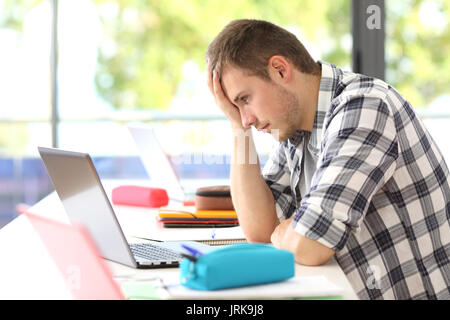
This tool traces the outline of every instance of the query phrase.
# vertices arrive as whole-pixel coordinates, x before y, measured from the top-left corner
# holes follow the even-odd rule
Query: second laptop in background
[[[153,184],[160,188],[166,189],[171,200],[175,200],[181,202],[191,200],[193,200],[193,197],[189,197],[182,186],[179,178],[170,161],[168,156],[163,149],[158,141],[152,127],[136,126],[128,126],[129,131],[135,142],[141,158],[141,160],[147,173],[150,177]],[[191,194],[194,192],[188,192]]]

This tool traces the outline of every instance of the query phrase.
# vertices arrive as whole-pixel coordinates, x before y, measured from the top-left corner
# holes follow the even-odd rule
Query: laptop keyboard
[[[182,259],[180,254],[170,249],[153,245],[149,243],[135,243],[130,245],[131,251],[135,257],[140,258],[147,260],[166,260],[177,261]]]

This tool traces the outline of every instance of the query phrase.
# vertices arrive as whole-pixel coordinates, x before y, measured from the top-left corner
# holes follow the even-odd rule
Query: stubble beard
[[[279,91],[280,102],[284,106],[286,111],[283,116],[281,120],[283,129],[279,128],[278,137],[278,141],[283,141],[288,139],[293,136],[295,132],[299,129],[300,123],[299,125],[300,113],[301,111],[298,97],[292,93],[280,86]]]

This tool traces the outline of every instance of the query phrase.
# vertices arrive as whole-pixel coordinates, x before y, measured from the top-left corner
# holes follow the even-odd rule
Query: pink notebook
[[[63,276],[66,282],[67,286],[70,290],[74,299],[89,300],[93,299],[102,300],[125,299],[118,284],[113,279],[111,273],[106,264],[100,256],[97,247],[88,233],[80,224],[72,222],[71,225],[48,219],[28,212],[22,213],[27,217],[40,237]]]

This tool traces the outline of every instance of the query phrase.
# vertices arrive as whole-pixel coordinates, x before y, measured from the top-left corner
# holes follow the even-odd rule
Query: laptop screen
[[[152,183],[157,187],[166,189],[171,199],[185,200],[185,193],[181,185],[180,180],[175,171],[167,155],[164,151],[156,137],[155,133],[151,127],[147,127],[129,126],[128,128],[137,146],[142,162],[147,173],[150,177]]]
[[[25,212],[24,214],[28,219],[44,244],[53,260],[57,266],[64,278],[67,286],[75,299],[125,299],[118,285],[112,278],[110,271],[105,263],[100,257],[98,250],[90,236],[87,232],[80,224],[74,223],[70,225],[58,221],[54,221],[40,216]]]

